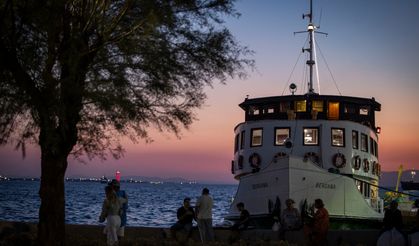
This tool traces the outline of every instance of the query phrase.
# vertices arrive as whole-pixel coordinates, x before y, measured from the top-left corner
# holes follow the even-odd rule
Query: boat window
[[[260,110],[259,109],[255,107],[251,107],[250,110],[250,114],[253,115],[259,115],[260,114]]]
[[[295,101],[295,111],[298,112],[306,112],[306,100],[303,100],[299,101]]]
[[[243,149],[245,144],[245,131],[243,131],[241,132],[240,141],[240,149]]]
[[[313,102],[312,100],[312,110],[316,110],[318,112],[323,112],[323,101],[318,100],[314,100]]]
[[[317,145],[319,144],[318,137],[319,129],[317,128],[304,128],[303,134],[304,134],[303,138],[304,142],[304,145]]]
[[[367,135],[361,133],[361,151],[368,152],[368,139]]]
[[[241,154],[238,159],[238,169],[243,169],[243,162],[244,158]]]
[[[357,187],[359,191],[364,197],[365,198],[369,198],[371,195],[371,187],[369,183],[357,180],[355,180],[356,187]]]
[[[239,135],[238,133],[235,137],[234,152],[235,154],[238,150],[239,142]]]
[[[358,180],[355,180],[356,187],[358,188],[359,192],[363,193],[362,192],[362,182]]]
[[[359,114],[362,115],[368,115],[369,113],[369,107],[367,106],[362,106],[364,107],[360,107],[360,109]]]
[[[288,112],[286,111],[290,109],[290,105],[289,102],[280,102],[280,112],[284,112],[282,113]]]
[[[370,187],[370,184],[365,182],[364,183],[364,197],[369,198],[370,196],[370,189],[371,191]]]
[[[339,102],[329,102],[328,105],[328,119],[333,120],[338,120],[339,118]]]
[[[378,159],[378,145],[376,141],[374,140],[375,154],[375,155]]]
[[[251,129],[251,147],[262,146],[262,139],[263,129],[261,128],[257,128],[259,129]]]
[[[344,112],[347,114],[356,114],[356,108],[354,106],[350,105],[345,105],[344,108]]]
[[[286,140],[286,139],[290,137],[290,128],[275,128],[275,136],[274,145],[284,145]]]
[[[345,146],[344,129],[340,128],[333,128],[331,129],[332,141],[332,146],[344,147]]]
[[[274,108],[273,107],[270,107],[267,109],[267,113],[270,114],[274,113]]]
[[[372,137],[370,137],[370,149],[371,155],[372,153],[375,157],[374,139],[373,141]]]
[[[359,147],[359,141],[358,143],[359,139],[358,141],[359,138],[358,131],[353,130],[352,133],[352,148],[354,149],[358,149]]]

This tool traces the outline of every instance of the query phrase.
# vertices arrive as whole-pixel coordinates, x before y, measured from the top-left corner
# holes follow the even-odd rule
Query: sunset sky
[[[181,140],[168,133],[159,133],[150,129],[154,142],[149,144],[141,143],[135,145],[125,140],[126,155],[120,160],[110,159],[104,162],[94,160],[81,164],[71,159],[66,176],[113,176],[115,170],[121,170],[122,177],[130,175],[170,177],[181,177],[204,182],[235,183],[230,172],[230,165],[233,154],[234,127],[244,120],[244,113],[238,106],[248,94],[250,98],[279,95],[288,94],[287,83],[294,65],[306,40],[306,34],[293,35],[294,31],[304,31],[308,22],[300,17],[308,11],[309,0],[243,0],[237,2],[236,8],[241,14],[241,18],[227,18],[225,24],[233,33],[238,41],[255,52],[256,71],[248,70],[249,76],[246,80],[232,79],[225,85],[216,82],[213,87],[206,90],[208,98],[204,107],[196,112],[199,120],[193,124],[189,130],[183,130]],[[377,125],[383,129],[379,137],[380,162],[384,171],[396,170],[401,163],[405,169],[419,168],[419,82],[419,1],[415,0],[396,1],[392,0],[314,0],[314,21],[318,25],[321,12],[320,32],[328,32],[328,36],[316,36],[317,41],[342,95],[370,98],[374,97],[382,106],[382,110],[376,114]],[[13,150],[13,146],[1,146],[0,151],[0,174],[11,176],[40,176],[40,156],[38,147],[29,148],[26,158],[22,159],[21,153]],[[321,94],[330,95],[338,95],[339,93],[320,53],[318,52]],[[298,94],[302,93],[302,77],[305,58],[303,54],[290,80],[299,86]]]

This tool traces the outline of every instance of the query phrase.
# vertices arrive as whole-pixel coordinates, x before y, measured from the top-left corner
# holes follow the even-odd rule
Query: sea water
[[[126,191],[129,201],[128,205],[127,220],[129,226],[168,227],[176,222],[176,211],[183,204],[183,200],[186,196],[191,198],[191,205],[194,206],[197,199],[200,195],[203,188],[207,186],[214,201],[213,214],[213,225],[220,225],[224,223],[224,218],[227,214],[234,196],[237,189],[237,185],[212,185],[196,184],[162,183],[155,184],[147,183],[129,183],[121,182],[121,189]],[[0,182],[0,220],[15,221],[37,222],[40,203],[38,192],[40,183],[39,181],[33,181],[13,180]],[[104,189],[106,185],[98,182],[65,182],[65,189],[66,213],[66,223],[71,224],[83,224],[96,225],[100,224],[98,221],[103,201],[105,197]]]

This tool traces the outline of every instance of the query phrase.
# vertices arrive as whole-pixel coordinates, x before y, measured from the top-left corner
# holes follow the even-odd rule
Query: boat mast
[[[314,44],[314,33],[318,33],[326,35],[328,34],[326,33],[315,31],[315,29],[320,28],[314,25],[313,22],[312,0],[310,0],[310,12],[307,14],[303,14],[303,18],[304,20],[307,16],[309,18],[309,22],[308,24],[307,31],[294,32],[294,34],[300,33],[304,33],[308,32],[309,36],[309,47],[307,48],[303,48],[302,51],[305,52],[305,51],[309,52],[309,60],[306,61],[306,63],[309,67],[309,73],[308,90],[307,94],[316,94],[313,87],[313,67],[316,63],[314,58],[313,60],[313,55],[315,51]]]
[[[308,90],[308,94],[313,94],[315,93],[313,87],[313,66],[315,65],[315,61],[313,59],[313,38],[314,26],[312,20],[313,15],[312,12],[312,0],[310,0],[310,10],[309,14],[307,14],[303,15],[303,19],[306,17],[310,18],[309,19],[308,29],[307,30],[309,34],[309,48],[304,50],[307,50],[309,53],[309,61],[308,59],[306,63],[309,67],[310,75],[309,74]]]

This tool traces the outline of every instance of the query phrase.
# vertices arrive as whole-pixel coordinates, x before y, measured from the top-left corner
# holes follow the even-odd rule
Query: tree
[[[38,1],[16,0],[5,0],[0,3],[0,106],[1,113],[0,126],[0,144],[13,143],[24,152],[27,142],[39,143],[41,151],[41,181],[39,193],[41,200],[39,213],[38,238],[41,245],[64,245],[65,215],[64,177],[70,155],[106,158],[109,154],[117,159],[123,150],[118,141],[121,136],[128,136],[134,141],[148,138],[147,129],[151,126],[178,134],[181,129],[190,125],[195,118],[193,112],[202,105],[205,99],[204,87],[209,86],[216,80],[224,82],[226,78],[244,75],[246,67],[253,65],[253,61],[247,58],[250,53],[248,49],[239,45],[230,32],[223,25],[223,16],[237,16],[232,0],[104,0],[100,1],[86,0],[44,0]]]

